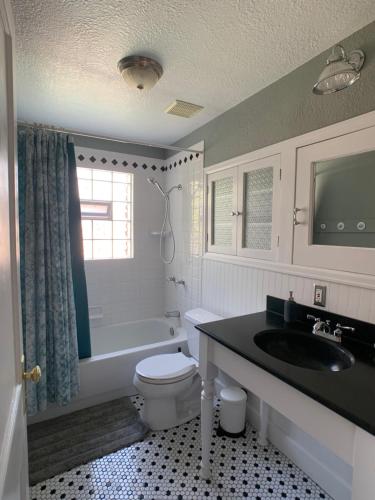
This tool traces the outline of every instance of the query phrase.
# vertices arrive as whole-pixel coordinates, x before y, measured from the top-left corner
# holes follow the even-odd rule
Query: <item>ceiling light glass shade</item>
[[[325,67],[321,73],[317,82],[313,88],[313,93],[320,95],[333,93],[344,89],[350,86],[360,78],[360,70],[363,65],[365,57],[363,52],[360,50],[353,50],[347,58],[344,48],[340,44],[333,47],[332,52],[328,59]]]
[[[129,56],[122,59],[118,62],[118,68],[123,78],[130,88],[141,90],[150,90],[162,76],[163,72],[162,66],[157,61],[147,57],[141,56]]]

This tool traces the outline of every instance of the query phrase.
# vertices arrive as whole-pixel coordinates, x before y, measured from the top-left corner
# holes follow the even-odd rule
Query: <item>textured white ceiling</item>
[[[18,115],[21,120],[42,122],[108,136],[171,143],[195,129],[286,74],[337,42],[375,19],[375,0],[84,0],[13,0],[17,39],[16,43]],[[148,94],[128,90],[117,70],[117,60],[130,53],[156,57],[164,67],[164,76]],[[194,118],[186,119],[164,114],[163,109],[176,98],[203,105],[205,109]]]

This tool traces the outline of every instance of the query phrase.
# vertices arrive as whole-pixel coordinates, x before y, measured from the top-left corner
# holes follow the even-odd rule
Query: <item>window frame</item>
[[[80,199],[81,213],[81,220],[109,220],[113,221],[112,216],[113,218],[113,201],[111,202],[107,201],[103,201]],[[108,210],[106,215],[94,215],[88,216],[82,213],[82,205],[100,205],[107,206]]]
[[[100,217],[91,217],[81,216],[81,221],[87,220],[96,221],[101,221],[122,222],[121,220],[113,220],[113,203],[124,203],[129,205],[129,219],[122,221],[125,222],[130,223],[130,237],[123,239],[113,238],[113,232],[111,239],[103,239],[102,241],[112,241],[112,256],[108,257],[94,258],[93,253],[91,258],[87,258],[83,256],[85,262],[111,261],[129,260],[134,258],[134,195],[135,177],[134,173],[125,171],[123,168],[117,168],[112,165],[93,165],[81,164],[77,166],[77,176],[78,184],[80,178],[79,173],[79,169],[87,169],[92,171],[96,170],[124,174],[129,175],[130,182],[124,184],[131,184],[131,190],[130,201],[127,201],[89,200],[85,198],[79,198],[80,203],[91,204],[105,204],[110,207],[110,216]],[[113,241],[128,241],[130,246],[130,255],[126,257],[113,257]],[[101,240],[97,238],[84,238],[82,233],[82,241],[90,241]],[[113,190],[113,185],[119,181],[114,181],[112,175],[112,181],[102,181],[105,182],[110,182]],[[91,177],[91,181],[96,180]]]

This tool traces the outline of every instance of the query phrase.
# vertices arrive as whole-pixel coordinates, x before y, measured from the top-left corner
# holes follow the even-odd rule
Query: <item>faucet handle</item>
[[[319,322],[320,320],[320,318],[314,316],[309,314],[307,314],[306,318],[310,320],[313,320],[315,322]]]
[[[341,336],[343,330],[349,331],[353,333],[355,332],[355,328],[353,327],[341,325],[340,323],[337,323],[334,332],[333,332],[335,336]]]
[[[166,281],[176,283],[176,279],[175,276],[171,276],[167,277]]]

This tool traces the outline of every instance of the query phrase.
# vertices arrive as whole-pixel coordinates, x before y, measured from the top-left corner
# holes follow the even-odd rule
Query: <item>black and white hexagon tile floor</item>
[[[187,424],[165,431],[153,432],[143,441],[74,469],[31,487],[30,500],[142,500],[197,500],[214,499],[219,500],[248,498],[252,500],[273,500],[278,499],[305,500],[332,499],[301,470],[273,446],[262,447],[257,444],[256,433],[253,429],[248,429],[246,437],[234,439],[216,436],[212,443],[213,477],[211,481],[202,481],[199,477],[200,449],[200,422],[198,417]],[[136,396],[131,399],[139,411],[143,403],[141,396]],[[215,414],[215,426],[218,424],[218,402]]]

